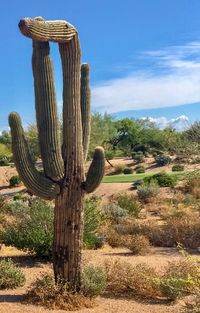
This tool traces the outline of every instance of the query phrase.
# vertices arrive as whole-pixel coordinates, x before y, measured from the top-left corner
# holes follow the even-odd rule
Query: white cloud
[[[182,115],[174,119],[168,119],[165,117],[154,118],[152,117],[143,117],[142,120],[147,121],[154,123],[155,123],[155,125],[161,129],[163,129],[167,127],[171,127],[176,129],[177,130],[182,130],[188,127],[190,123],[189,124],[189,119],[186,115]]]
[[[150,61],[152,65],[151,71],[147,70],[137,71],[131,73],[125,77],[106,81],[98,84],[92,88],[92,100],[93,108],[102,112],[106,111],[110,113],[136,109],[159,108],[169,106],[174,106],[198,102],[200,101],[200,42],[194,42],[184,46],[175,46],[157,51],[151,51],[141,54],[140,58]]]

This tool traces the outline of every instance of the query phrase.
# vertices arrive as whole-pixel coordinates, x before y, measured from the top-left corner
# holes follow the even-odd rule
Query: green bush
[[[30,203],[22,200],[15,200],[2,207],[1,214],[13,217],[10,219],[1,218],[0,222],[2,226],[0,233],[0,241],[6,245],[14,246],[19,249],[33,253],[38,257],[46,259],[50,259],[52,256],[53,234],[53,208],[45,201],[37,199],[33,199]],[[104,217],[100,209],[100,205],[98,199],[94,197],[86,198],[85,204],[84,227],[84,244],[86,248],[93,248],[93,249],[101,247],[104,243],[102,238],[98,235],[98,229],[103,222]]]
[[[185,165],[177,164],[173,166],[172,169],[173,172],[177,172],[184,171],[184,166]]]
[[[18,200],[10,204],[5,208],[4,212],[13,216],[11,220],[6,220],[3,224],[3,229],[0,233],[0,239],[5,245],[9,245],[14,246],[19,249],[33,253],[37,256],[41,258],[45,258],[49,259],[52,255],[53,235],[53,210],[48,203],[42,200],[36,199],[29,205],[24,202]]]
[[[114,158],[115,154],[116,153],[112,150],[108,150],[106,151],[105,152],[105,158],[109,160],[112,160]]]
[[[158,184],[152,181],[148,184],[143,184],[137,187],[137,193],[138,197],[142,202],[147,203],[151,201],[151,200],[157,196],[159,191]]]
[[[195,260],[190,257],[186,256],[184,258],[177,261],[173,261],[168,263],[164,270],[164,273],[161,278],[160,283],[160,287],[163,295],[172,300],[175,300],[182,297],[196,292],[194,291],[200,291],[200,273],[199,268]]]
[[[2,260],[0,260],[0,289],[13,288],[20,287],[18,286],[23,286],[25,282],[25,276],[21,269],[17,268],[11,259],[6,260],[4,259]]]
[[[175,187],[177,180],[177,178],[174,174],[173,176],[168,174],[165,172],[159,172],[161,173],[157,173],[151,176],[148,176],[144,178],[144,183],[146,184],[150,184],[151,181],[153,181],[157,183],[160,187]]]
[[[171,158],[169,156],[165,155],[160,155],[156,157],[155,160],[157,165],[159,166],[163,166],[167,165],[171,163]]]
[[[6,157],[2,157],[1,159],[0,157],[0,166],[8,166],[9,165],[9,161]]]
[[[99,228],[102,224],[105,218],[100,207],[100,202],[98,198],[94,196],[86,198],[84,208],[84,234],[83,239],[85,248],[91,249],[95,249],[100,247],[104,244],[100,236],[99,238],[98,232]]]
[[[132,153],[132,159],[139,163],[142,163],[144,160],[144,154],[140,151],[136,152],[138,153]]]
[[[124,164],[119,164],[115,166],[115,172],[113,173],[118,174],[122,174],[124,170],[126,167],[126,165]]]
[[[106,280],[106,275],[102,268],[96,266],[90,265],[86,267],[85,267],[82,274],[82,290],[85,296],[95,297],[102,294],[105,290],[107,285]]]
[[[138,174],[145,173],[145,169],[144,166],[137,166],[135,169],[136,173]]]
[[[131,216],[137,217],[141,209],[139,204],[133,195],[126,193],[121,193],[114,196],[114,202],[123,209],[126,210],[127,214]]]
[[[19,185],[21,182],[21,180],[19,176],[17,175],[15,175],[11,177],[9,181],[11,187],[13,187]]]
[[[129,167],[126,167],[123,171],[124,174],[132,174],[133,173],[133,169]]]
[[[103,207],[103,210],[105,213],[106,218],[111,220],[111,221],[115,223],[119,223],[121,222],[128,217],[128,214],[126,210],[122,208],[117,204],[113,202],[111,202],[109,203]]]

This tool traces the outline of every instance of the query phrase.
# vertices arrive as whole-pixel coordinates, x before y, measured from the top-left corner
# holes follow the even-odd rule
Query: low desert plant
[[[143,153],[138,151],[135,155],[132,155],[133,161],[134,159],[137,163],[141,163],[144,162],[144,158],[145,158]]]
[[[98,198],[94,196],[86,198],[84,206],[84,240],[83,238],[85,248],[91,249],[95,249],[101,246],[102,246],[103,243],[101,239],[98,234],[98,231],[103,222],[105,218],[103,213],[100,207],[100,202]]]
[[[122,174],[124,170],[126,167],[126,165],[124,164],[119,164],[115,166],[115,170],[114,173],[117,174]]]
[[[132,174],[133,173],[133,169],[129,167],[126,167],[123,171],[124,174]]]
[[[126,210],[127,214],[131,216],[137,217],[141,209],[140,205],[134,196],[134,195],[124,192],[115,195],[112,200],[119,206],[123,209]]]
[[[17,175],[15,175],[11,177],[9,181],[11,187],[14,187],[20,184],[21,182],[21,180],[19,176]]]
[[[7,157],[1,157],[0,160],[0,166],[8,166],[9,165],[9,161]]]
[[[162,276],[160,283],[160,287],[163,295],[172,300],[200,291],[200,270],[196,262],[190,257],[187,256],[177,261],[172,261],[168,263],[164,270],[164,274]]]
[[[172,166],[172,171],[175,172],[179,172],[184,171],[184,165],[178,164]]]
[[[151,180],[149,184],[143,184],[137,187],[137,194],[140,201],[146,203],[150,202],[150,201],[158,195],[159,189],[158,184]]]
[[[116,230],[111,227],[109,227],[107,231],[106,237],[106,241],[112,248],[116,248],[121,246],[123,245],[122,242],[122,238]]]
[[[0,289],[13,288],[20,287],[18,286],[23,286],[25,282],[25,276],[21,269],[16,267],[16,266],[12,261],[11,259],[4,259],[0,260]]]
[[[200,197],[200,171],[198,170],[196,170],[188,173],[185,178],[185,191],[195,197],[193,198],[199,199]]]
[[[137,166],[135,169],[135,170],[137,174],[144,173],[145,173],[145,169],[144,166]]]
[[[171,158],[169,156],[165,155],[159,155],[155,157],[156,164],[159,166],[163,166],[167,165],[171,163]]]
[[[94,297],[99,295],[103,293],[105,291],[107,283],[106,282],[106,275],[102,268],[92,265],[87,265],[89,266],[85,267],[82,273],[82,290],[85,296]]]
[[[133,266],[127,262],[122,262],[118,260],[112,261],[106,261],[104,265],[105,270],[107,278],[107,290],[113,293],[117,293],[121,294],[126,293],[131,293],[137,296],[141,296],[147,298],[156,298],[161,295],[159,288],[159,280],[157,279],[158,275],[154,268],[150,267],[145,264],[140,264]]]
[[[148,184],[152,181],[157,182],[157,184],[161,187],[175,187],[177,180],[177,178],[174,174],[173,176],[168,174],[169,173],[163,172],[159,172],[161,173],[157,173],[151,176],[148,176],[144,178],[144,183]]]
[[[9,219],[2,225],[3,229],[0,233],[0,239],[5,245],[9,245],[17,247],[19,249],[30,252],[35,254],[39,257],[48,259],[52,256],[53,233],[53,210],[51,206],[46,202],[42,200],[34,199],[30,206],[22,201],[15,201],[9,204],[6,209],[8,214],[12,215],[13,218],[10,221]]]
[[[78,310],[82,308],[90,308],[94,306],[94,301],[91,297],[87,297],[81,292],[74,292],[70,291],[68,285],[61,282],[55,285],[55,281],[53,275],[49,274],[43,274],[42,277],[38,278],[32,285],[25,296],[25,302],[28,303],[40,305],[44,306],[50,309],[54,309],[67,310],[71,311]]]
[[[104,205],[102,209],[107,219],[111,220],[112,223],[119,223],[126,219],[128,216],[128,212],[124,209],[119,206],[119,205],[114,202],[110,201],[108,204]]]
[[[124,245],[135,255],[145,255],[151,252],[151,246],[149,240],[146,236],[137,234],[135,235],[131,235],[127,237],[128,236],[124,236]]]

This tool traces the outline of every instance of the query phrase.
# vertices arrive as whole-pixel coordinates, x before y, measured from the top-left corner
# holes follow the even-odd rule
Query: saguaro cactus
[[[63,280],[68,282],[72,289],[80,289],[81,255],[83,224],[83,198],[85,193],[94,191],[100,183],[103,176],[105,160],[103,148],[96,147],[93,159],[85,179],[84,164],[87,154],[90,130],[90,101],[89,68],[87,64],[80,65],[81,50],[77,31],[72,25],[65,21],[46,21],[40,17],[35,19],[27,18],[20,20],[19,27],[22,33],[33,40],[33,49],[32,64],[34,80],[36,115],[41,155],[44,169],[44,174],[38,172],[32,161],[24,134],[19,115],[13,111],[9,116],[9,121],[12,137],[12,148],[16,166],[19,174],[26,187],[34,194],[45,199],[55,199],[53,260],[55,277],[56,281]],[[53,71],[50,55],[49,41],[58,42],[63,72],[63,139],[62,148],[59,142],[57,110]]]

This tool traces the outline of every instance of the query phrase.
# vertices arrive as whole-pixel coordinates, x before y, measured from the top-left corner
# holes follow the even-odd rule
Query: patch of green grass
[[[104,183],[120,183],[133,182],[136,180],[141,180],[145,178],[146,177],[152,176],[156,173],[154,172],[150,172],[152,173],[133,174],[129,174],[125,175],[124,174],[118,175],[104,176],[103,180],[101,181]],[[186,174],[188,172],[179,172],[181,173],[173,172],[167,172],[167,174],[174,176],[174,175],[176,176],[178,180],[182,180]]]

